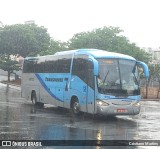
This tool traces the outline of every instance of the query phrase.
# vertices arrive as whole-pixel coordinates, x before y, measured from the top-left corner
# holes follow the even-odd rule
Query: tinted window
[[[87,83],[87,77],[88,67],[87,69],[88,56],[84,55],[76,55],[74,58],[73,62],[73,66],[72,71],[73,75],[76,75],[80,78],[85,82]]]
[[[58,65],[57,63],[58,67],[57,72],[60,73],[70,73],[71,60],[72,56],[73,55],[62,55],[64,56],[59,56],[58,61]]]
[[[39,57],[39,59],[29,60],[25,60],[23,68],[23,72],[26,73],[70,73],[70,69],[71,63],[72,55],[60,55],[58,56],[51,56]]]
[[[88,85],[92,88],[94,89],[94,75],[93,68],[94,70],[93,62],[92,61],[88,61],[88,73],[87,71],[88,77]]]
[[[40,58],[36,63],[34,66],[35,66],[35,73],[43,73],[45,68],[45,58]]]
[[[35,59],[31,59],[29,60],[25,60],[23,66],[23,73],[30,73],[35,72],[35,65],[37,60]]]
[[[50,57],[46,57],[45,64],[45,72],[48,73],[57,73],[57,70],[58,58],[57,56],[48,56]]]

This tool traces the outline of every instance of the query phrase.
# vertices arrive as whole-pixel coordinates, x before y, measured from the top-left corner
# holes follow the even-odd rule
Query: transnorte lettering
[[[63,78],[49,78],[47,77],[46,76],[45,81],[58,82],[63,82]]]

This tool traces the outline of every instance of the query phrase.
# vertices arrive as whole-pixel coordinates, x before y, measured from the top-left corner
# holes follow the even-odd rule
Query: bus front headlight
[[[102,106],[109,106],[109,104],[101,100],[97,100],[97,105]]]
[[[140,103],[138,102],[131,104],[136,107],[140,106]]]

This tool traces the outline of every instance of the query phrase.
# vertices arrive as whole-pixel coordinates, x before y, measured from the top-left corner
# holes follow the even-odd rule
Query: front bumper
[[[140,105],[138,106],[129,105],[119,106],[112,105],[108,106],[103,106],[97,105],[97,114],[104,115],[136,115],[140,113]]]

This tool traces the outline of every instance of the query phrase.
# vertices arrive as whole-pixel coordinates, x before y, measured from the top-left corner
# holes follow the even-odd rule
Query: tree
[[[72,49],[91,48],[95,48],[113,52],[119,52],[117,53],[127,54],[134,57],[138,60],[144,61],[144,62],[148,63],[150,58],[150,56],[149,54],[138,47],[133,43],[129,43],[131,42],[125,37],[120,34],[124,31],[117,27],[102,27],[104,28],[99,28],[89,32],[82,32],[74,35],[69,41],[69,48]]]
[[[17,57],[15,56],[19,56],[19,55],[24,57],[29,56],[34,56],[38,54],[40,52],[46,50],[48,50],[50,42],[50,37],[47,31],[48,30],[43,27],[40,27],[34,24],[18,24],[14,25],[8,25],[0,28],[0,54],[2,65],[1,63],[0,68],[6,71],[8,71],[8,80],[12,71],[13,73],[13,68],[16,69],[17,69],[16,65],[17,65],[15,61],[11,59],[12,56]],[[10,65],[8,64],[12,64],[13,66],[14,67],[9,67]]]
[[[48,50],[42,51],[38,54],[42,55],[52,55],[57,52],[61,51],[68,50],[67,43],[59,41],[57,41],[52,38],[50,42],[50,46],[49,46]]]
[[[48,33],[47,34],[47,29],[43,28],[45,27],[40,27],[34,24],[17,24],[15,25],[6,26],[2,28],[1,27],[0,38],[0,45],[1,43],[0,52],[2,54],[9,54],[16,55],[16,54],[20,55],[24,57],[29,56],[34,56],[41,51],[48,50],[50,42],[50,37]]]
[[[160,89],[160,64],[155,64],[154,68],[156,69],[154,69],[156,81],[158,81],[159,85],[159,88],[157,94],[157,99],[159,97]]]
[[[158,82],[158,86],[157,99],[159,97],[160,87],[160,64],[149,64],[150,76],[148,82],[149,84],[151,80],[152,81],[154,82],[154,81]]]
[[[19,63],[17,62],[19,61],[14,60],[13,61],[11,57],[1,57],[0,62],[0,68],[3,70],[8,72],[8,81],[10,81],[10,77],[11,73],[14,73],[12,72],[17,71],[21,69],[21,67]]]

